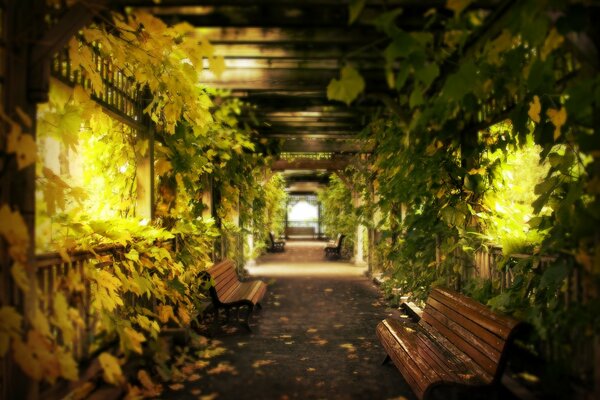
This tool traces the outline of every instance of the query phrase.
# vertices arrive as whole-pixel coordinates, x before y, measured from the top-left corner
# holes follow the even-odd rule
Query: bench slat
[[[431,293],[421,318],[418,323],[406,320],[386,319],[377,326],[377,334],[387,353],[420,399],[427,397],[433,387],[440,385],[471,387],[482,387],[498,381],[503,363],[507,343],[519,322],[511,318],[496,314],[483,305],[458,293],[442,288],[435,288]]]
[[[518,322],[512,318],[505,316],[501,316],[495,313],[485,306],[465,296],[447,289],[438,287],[433,290],[430,295],[431,296],[468,317],[472,320],[505,340],[506,340]]]
[[[486,342],[491,347],[499,352],[503,349],[505,340],[500,338],[480,325],[467,318],[447,305],[441,303],[433,297],[430,297],[427,302],[431,306],[451,320],[455,322]]]

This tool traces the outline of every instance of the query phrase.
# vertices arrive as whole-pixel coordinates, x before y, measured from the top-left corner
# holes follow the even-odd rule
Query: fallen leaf
[[[305,332],[311,334],[313,333],[316,333],[318,330],[314,328],[310,328]]]
[[[308,372],[314,372],[317,370],[314,368],[310,367],[305,370]]]
[[[206,372],[210,375],[212,375],[224,373],[230,373],[233,375],[237,375],[237,371],[236,370],[232,365],[227,362],[222,362],[217,365],[217,366],[213,368]]]
[[[186,380],[189,382],[193,382],[198,380],[202,378],[201,377],[199,374],[193,374],[189,376],[188,376]]]
[[[275,364],[275,361],[273,360],[256,360],[252,365],[253,368],[259,368],[263,366],[274,364]]]
[[[170,385],[169,386],[169,387],[171,390],[178,391],[184,388],[185,386],[183,384],[179,383],[175,383]]]

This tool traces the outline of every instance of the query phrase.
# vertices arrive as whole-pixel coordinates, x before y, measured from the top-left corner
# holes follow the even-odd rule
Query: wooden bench
[[[376,332],[387,354],[384,364],[391,360],[396,366],[419,399],[436,397],[450,398],[449,394],[463,398],[470,398],[473,394],[493,391],[501,377],[505,362],[506,349],[519,323],[512,318],[494,313],[488,308],[472,299],[446,288],[434,288],[428,299],[420,321],[402,321],[391,318],[386,319],[377,326]]]
[[[269,232],[269,247],[267,247],[267,251],[270,252],[284,252],[285,250],[285,242],[283,241],[279,241],[275,240],[275,236],[273,232]]]
[[[249,324],[249,319],[255,307],[261,308],[260,304],[266,292],[267,285],[260,280],[244,281],[239,280],[233,261],[229,260],[224,260],[214,265],[209,269],[203,273],[203,279],[210,279],[212,284],[209,288],[209,293],[213,304],[214,322],[215,326],[219,321],[219,310],[224,309],[228,320],[231,310],[235,310],[239,320],[239,312],[242,307],[247,307],[247,313],[242,323],[247,330],[251,331]]]
[[[335,241],[332,241],[328,243],[324,249],[326,258],[340,258],[341,256],[341,251],[344,237],[346,236],[340,233],[337,237]]]

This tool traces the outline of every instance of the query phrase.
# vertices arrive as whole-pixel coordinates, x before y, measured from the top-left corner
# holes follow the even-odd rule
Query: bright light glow
[[[300,201],[292,207],[288,215],[288,219],[291,221],[314,221],[318,219],[318,210],[316,206],[311,205],[305,201]]]
[[[119,166],[119,170],[121,173],[125,173],[127,170],[128,164],[126,164],[122,165],[120,168]]]

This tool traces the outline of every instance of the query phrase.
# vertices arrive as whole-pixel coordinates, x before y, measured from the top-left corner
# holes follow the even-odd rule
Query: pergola
[[[386,79],[386,65],[380,54],[390,43],[390,38],[378,31],[372,21],[386,11],[403,8],[393,17],[397,26],[408,32],[428,32],[438,41],[443,30],[438,19],[430,18],[432,11],[441,16],[452,16],[445,0],[369,0],[358,15],[351,15],[348,6],[353,0],[167,0],[87,0],[59,2],[59,7],[51,8],[42,0],[2,0],[0,4],[0,91],[3,105],[2,113],[15,120],[23,121],[23,128],[35,136],[36,107],[47,100],[51,76],[73,84],[68,71],[61,70],[65,45],[83,27],[101,18],[110,10],[142,10],[159,17],[168,24],[186,21],[193,25],[214,46],[215,54],[224,57],[226,68],[220,78],[207,72],[201,76],[207,86],[231,91],[231,95],[245,101],[242,120],[252,126],[258,138],[266,140],[279,156],[271,166],[273,171],[285,171],[289,185],[308,182],[315,187],[327,181],[328,174],[339,173],[356,160],[368,158],[376,146],[368,130],[368,123],[376,116],[392,117],[408,122],[412,111],[398,107],[397,93]],[[514,0],[476,0],[464,2],[470,10],[476,10],[482,22],[469,37],[459,52],[448,57],[428,89],[428,97],[439,93],[447,79],[461,64],[480,52],[489,40],[498,36],[509,21],[511,9],[520,3]],[[0,201],[21,212],[32,238],[35,228],[35,167],[20,169],[16,160],[0,164]],[[478,112],[459,112],[457,129],[462,149],[467,150],[477,138],[478,131],[506,118],[521,99],[503,92],[486,102],[477,103]],[[150,122],[142,114],[143,92],[131,90],[127,83],[111,82],[116,97],[95,98],[106,112],[135,129],[147,130]],[[340,70],[347,65],[357,67],[366,83],[366,90],[354,100],[352,106],[328,98],[328,86],[333,79],[340,79]],[[598,71],[598,25],[590,33],[568,38],[571,56],[580,59],[588,71]],[[4,242],[0,242],[0,265],[3,279],[10,280],[11,259]],[[574,74],[573,64],[568,61],[555,71],[566,81]],[[27,254],[29,277],[35,277],[34,249],[30,245]],[[584,2],[588,11],[597,13],[600,3]],[[469,165],[468,150],[461,153],[465,165]],[[4,141],[8,134],[3,127],[0,138]],[[396,63],[390,67],[397,72],[402,66]]]

